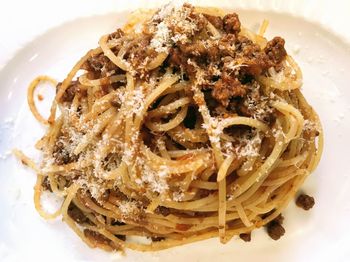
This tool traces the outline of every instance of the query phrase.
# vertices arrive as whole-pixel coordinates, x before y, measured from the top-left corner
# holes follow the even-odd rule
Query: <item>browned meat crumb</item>
[[[154,49],[150,48],[149,49],[151,38],[152,40],[152,35],[144,35],[144,36],[137,38],[130,43],[129,44],[127,52],[125,56],[125,59],[131,63],[132,67],[136,69],[141,72],[145,72],[146,68],[145,67],[147,64],[147,60],[152,60],[157,54]]]
[[[266,225],[268,235],[274,240],[277,240],[285,234],[285,230],[282,225],[284,218],[280,213],[277,217]]]
[[[194,7],[188,4],[184,4],[183,7],[187,14],[188,14],[186,18],[184,19],[186,25],[189,21],[193,27],[189,30],[188,31],[188,27],[184,26],[184,23],[180,23],[175,21],[169,25],[169,29],[176,35],[177,34],[183,35],[189,39],[194,35],[192,34],[197,33],[201,31],[206,27],[207,23],[207,19],[201,14],[196,13]],[[156,19],[155,22],[161,22]]]
[[[118,28],[117,30],[109,35],[109,40],[114,39],[118,39],[125,35],[124,31],[122,29]]]
[[[300,194],[296,200],[296,204],[299,208],[300,207],[305,210],[309,210],[310,209],[314,206],[315,202],[314,198],[310,196],[305,194]]]
[[[101,246],[108,247],[112,249],[115,249],[115,246],[113,242],[112,241],[101,234],[97,232],[88,229],[84,229],[84,234],[94,245],[98,247]]]
[[[205,189],[199,189],[197,193],[197,194],[199,198],[203,198],[209,196],[211,194],[211,190]]]
[[[283,38],[279,37],[274,37],[273,39],[268,42],[264,50],[267,55],[274,65],[277,65],[282,62],[285,58],[287,54],[287,53],[284,47],[285,41]]]
[[[219,40],[218,46],[220,50],[220,54],[222,57],[222,61],[225,62],[230,62],[234,60],[236,50],[237,38],[234,34],[224,34]]]
[[[179,48],[172,48],[171,50],[170,48],[169,58],[169,62],[174,66],[181,66],[183,64],[187,64],[185,60],[183,60],[180,52]]]
[[[216,29],[223,30],[223,19],[221,17],[217,16],[215,16],[207,14],[203,14],[206,18]]]
[[[245,105],[243,100],[238,103],[236,103],[235,107],[237,107],[239,114],[244,116],[249,117],[253,116],[253,114],[252,110],[249,109],[248,106]]]
[[[246,87],[243,85],[241,83],[238,79],[227,74],[223,74],[225,75],[219,80],[215,83],[212,93],[212,96],[224,106],[227,107],[231,98],[234,97],[240,96],[241,97],[245,95],[246,93]]]
[[[195,27],[194,32],[201,32],[205,27],[206,29],[207,23],[207,19],[201,14],[196,13],[194,7],[189,5],[191,10],[191,13],[189,15],[189,21],[190,19],[193,23],[194,21]],[[185,3],[184,7],[186,5]]]
[[[100,243],[107,244],[107,246],[110,242],[110,240],[104,236],[99,233],[98,232],[87,229],[84,230],[84,235],[88,238]]]
[[[268,57],[260,48],[257,44],[253,43],[251,40],[244,36],[238,36],[236,42],[236,48],[237,50],[235,54],[237,60],[241,60],[241,64],[246,65],[241,69],[251,75],[256,76],[261,74],[267,69],[271,66],[269,62]]]
[[[189,44],[180,44],[179,46],[182,53],[184,53],[184,55],[188,56],[192,55],[193,56],[199,56],[207,54],[207,49],[203,42],[201,41],[197,41]]]
[[[285,234],[285,230],[282,225],[277,222],[273,221],[272,220],[269,224],[268,222],[267,229],[268,234],[273,240],[277,240]]]
[[[81,68],[90,72],[94,72],[102,75],[99,76],[101,77],[105,76],[107,72],[114,70],[119,70],[117,66],[112,62],[110,61],[108,57],[103,54],[99,54],[99,55],[88,58],[86,62],[81,66]]]
[[[242,239],[242,240],[246,242],[250,242],[251,240],[251,232],[247,233],[243,233],[238,236]]]
[[[151,237],[151,238],[153,242],[157,242],[165,240],[165,238],[163,237],[153,236],[155,237]]]
[[[193,78],[195,77],[196,70],[192,64],[188,63],[188,59],[191,57],[186,56],[180,49],[179,47],[173,47],[175,48],[171,48],[169,54],[169,63],[176,68],[180,68],[185,72],[188,77]]]
[[[79,157],[75,155],[71,155],[70,152],[67,151],[67,149],[62,141],[58,141],[54,146],[53,150],[53,154],[54,160],[57,165],[62,165],[70,163],[76,161],[78,158]]]
[[[237,14],[235,13],[231,13],[233,14],[228,14],[224,16],[223,21],[224,26],[223,26],[226,33],[237,34],[241,31],[240,30],[241,24]]]
[[[49,177],[46,176],[42,182],[42,187],[45,191],[49,191],[52,192],[51,186],[50,184]]]
[[[164,216],[168,216],[170,213],[170,212],[169,208],[162,206],[158,206],[155,211],[155,212],[160,214]]]
[[[62,102],[72,102],[73,99],[75,95],[79,93],[82,97],[83,97],[87,95],[86,89],[82,88],[81,87],[78,82],[79,81],[72,81],[64,93],[61,99]],[[58,91],[62,84],[63,83],[58,83],[58,85],[56,87],[56,92]]]
[[[53,154],[55,161],[56,164],[58,165],[62,165],[70,163],[71,159],[68,151],[66,150],[64,145],[63,142],[60,141],[56,143],[53,150]]]
[[[72,203],[71,203],[68,208],[68,212],[67,212],[70,217],[76,222],[80,224],[87,223],[89,222],[89,220],[84,214],[81,210]]]

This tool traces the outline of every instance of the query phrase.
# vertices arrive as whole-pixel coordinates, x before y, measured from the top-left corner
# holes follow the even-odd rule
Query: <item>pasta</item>
[[[28,90],[28,104],[35,118],[47,127],[47,132],[35,146],[42,151],[43,161],[36,163],[18,150],[13,150],[18,158],[37,173],[34,201],[39,214],[47,220],[60,216],[90,247],[98,247],[108,251],[128,248],[140,251],[154,251],[215,237],[224,244],[236,235],[247,233],[266,224],[278,216],[295,195],[309,174],[316,168],[322,153],[323,135],[319,117],[301,94],[302,74],[300,68],[284,49],[284,40],[278,37],[268,42],[264,37],[268,22],[264,21],[258,35],[242,27],[236,14],[225,14],[220,10],[212,8],[196,8],[187,4],[177,7],[170,4],[156,11],[147,10],[132,16],[123,29],[101,37],[98,48],[91,50],[79,60],[61,84],[43,75],[34,80]],[[49,118],[45,119],[36,108],[34,100],[35,89],[42,81],[50,81],[57,89]],[[40,201],[44,189],[64,198],[61,208],[54,213],[46,212]],[[127,240],[131,235],[151,238],[148,244]]]

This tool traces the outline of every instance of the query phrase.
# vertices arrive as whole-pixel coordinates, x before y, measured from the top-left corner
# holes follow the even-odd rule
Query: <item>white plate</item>
[[[101,261],[112,260],[139,261],[246,261],[262,260],[271,261],[347,261],[349,253],[350,235],[348,218],[350,214],[350,183],[348,165],[350,122],[350,91],[349,87],[350,47],[340,39],[316,25],[295,17],[271,12],[247,11],[238,11],[244,25],[254,29],[264,17],[271,22],[266,36],[282,35],[287,41],[287,49],[296,59],[304,73],[304,92],[309,101],[320,115],[325,131],[325,150],[319,167],[302,188],[316,198],[316,205],[311,211],[306,212],[298,208],[292,203],[284,213],[286,233],[279,241],[272,241],[262,229],[254,232],[250,243],[235,239],[225,245],[221,245],[217,238],[155,253],[140,253],[128,251],[125,257],[89,248],[64,224],[59,220],[47,222],[41,219],[35,210],[32,199],[35,176],[31,171],[22,167],[12,156],[7,156],[6,152],[14,147],[19,147],[29,154],[34,155],[33,145],[44,131],[31,115],[26,103],[26,86],[38,74],[47,74],[61,80],[76,61],[90,48],[96,46],[99,36],[114,29],[123,23],[126,14],[113,14],[79,19],[62,25],[49,31],[26,46],[8,63],[0,73],[0,151],[1,155],[0,168],[0,261],[23,261],[27,260],[46,261],[72,260],[77,261]],[[46,93],[44,101],[48,102],[51,96]]]

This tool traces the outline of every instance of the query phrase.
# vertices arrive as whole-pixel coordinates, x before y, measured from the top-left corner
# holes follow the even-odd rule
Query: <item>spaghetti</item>
[[[34,199],[36,208],[42,217],[50,219],[60,216],[89,246],[112,250],[127,248],[142,251],[160,250],[218,236],[223,244],[234,236],[250,232],[276,218],[295,195],[307,177],[316,167],[320,159],[323,145],[323,136],[319,118],[300,92],[302,77],[300,69],[284,48],[284,39],[277,37],[268,42],[263,36],[268,24],[265,20],[258,35],[242,27],[236,14],[225,14],[217,9],[193,7],[187,4],[176,8],[170,4],[154,12],[146,11],[131,17],[124,29],[102,37],[97,48],[90,51],[78,61],[64,81],[58,84],[49,77],[40,77],[34,80],[28,89],[28,102],[35,118],[48,127],[47,134],[35,145],[43,154],[43,160],[39,165],[17,150],[13,152],[37,173]],[[35,87],[43,80],[51,82],[58,88],[49,119],[45,119],[36,108],[34,100]],[[45,189],[65,198],[61,208],[53,214],[46,212],[40,202],[41,194]],[[152,239],[148,244],[130,241],[129,236],[143,236]]]

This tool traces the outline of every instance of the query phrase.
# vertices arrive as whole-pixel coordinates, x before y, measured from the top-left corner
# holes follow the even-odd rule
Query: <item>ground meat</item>
[[[168,63],[172,66],[176,68],[181,68],[186,74],[189,78],[194,78],[195,76],[196,71],[195,67],[191,64],[188,63],[188,61],[189,57],[187,56],[182,52],[181,52],[180,48],[176,47],[177,48],[171,48],[169,54]]]
[[[149,58],[150,62],[157,54],[157,52],[152,48],[150,48],[150,42],[152,38],[152,35],[144,35],[144,36],[134,40],[130,43],[129,42],[128,50],[125,56],[126,60],[131,63],[132,67],[139,70],[136,71],[141,71],[144,73],[146,69],[145,66],[147,65],[147,61]]]
[[[45,191],[49,191],[52,192],[51,186],[50,184],[49,177],[46,176],[42,182],[42,187]]]
[[[251,240],[251,233],[250,232],[248,233],[243,233],[238,236],[242,239],[242,240],[246,242],[250,242]]]
[[[235,13],[231,13],[233,14],[228,14],[224,16],[223,21],[223,27],[226,33],[235,34],[235,35],[239,33],[240,31],[241,24],[238,15]]]
[[[198,196],[198,198],[204,198],[210,195],[212,191],[207,189],[199,189],[197,192],[196,196]],[[214,177],[214,176],[215,175],[211,176]],[[212,182],[211,180],[210,182]]]
[[[79,157],[78,155],[70,154],[71,153],[67,151],[67,149],[62,141],[58,141],[54,146],[53,151],[53,157],[55,161],[55,164],[59,165],[63,165],[71,163],[77,161],[78,157]],[[65,138],[60,137],[63,139]]]
[[[305,210],[309,210],[310,209],[314,206],[315,202],[314,198],[305,194],[300,194],[296,200],[296,204],[299,208],[300,207]]]
[[[62,101],[65,102],[72,102],[73,99],[75,95],[76,91],[76,86],[78,85],[70,85],[66,90],[62,97]]]
[[[122,192],[118,189],[114,189],[116,190],[110,190],[109,193],[109,197],[117,198],[120,201],[127,201],[129,200],[128,196],[127,196]]]
[[[224,106],[227,107],[229,103],[229,100],[233,97],[241,97],[245,95],[247,91],[247,90],[246,86],[242,85],[240,81],[236,78],[232,76],[224,73],[220,80],[216,82],[212,91],[212,96]]]
[[[236,42],[236,49],[237,49],[235,57],[237,60],[241,61],[240,64],[243,64],[242,71],[250,75],[257,76],[261,74],[270,67],[268,56],[260,49],[260,47],[247,38],[243,36],[238,36]]]
[[[276,115],[275,117],[276,111],[274,108],[270,107],[268,100],[260,91],[259,85],[254,79],[249,85],[248,93],[242,98],[236,99],[230,102],[228,108],[233,111],[238,113],[238,115],[248,117],[253,117],[269,125],[275,122]]]
[[[285,234],[285,230],[282,225],[273,221],[268,224],[267,229],[268,234],[273,240],[277,240]]]
[[[102,74],[98,77],[102,77],[106,76],[106,73],[114,70],[119,70],[119,68],[111,61],[110,61],[108,57],[103,54],[99,54],[99,55],[88,58],[86,62],[80,68],[88,71],[91,72],[91,71],[100,74]]]
[[[207,52],[206,47],[205,47],[203,42],[199,41],[197,41],[190,44],[179,44],[179,47],[182,53],[188,57],[189,56],[201,56],[207,54]]]
[[[170,212],[169,208],[162,206],[158,206],[155,211],[157,213],[162,215],[166,217],[167,216],[171,213]]]
[[[210,40],[203,41],[199,39],[192,41],[191,44],[178,44],[171,48],[169,57],[166,63],[179,68],[192,80],[196,78],[196,72],[199,68],[207,73],[203,76],[202,89],[207,90],[211,90],[212,97],[225,109],[233,98],[246,96],[247,90],[247,86],[242,82],[250,84],[247,80],[251,76],[256,76],[262,74],[269,66],[269,61],[268,57],[260,47],[247,38],[237,34],[240,30],[240,22],[236,13],[227,15],[223,18],[207,15],[204,16],[216,27],[220,29],[222,25],[226,33],[218,41]]]
[[[196,41],[192,43],[188,44],[180,44],[178,45],[180,49],[181,53],[181,55],[185,57],[184,62],[186,61],[187,64],[189,57],[190,59],[197,58],[198,61],[199,59],[200,64],[205,64],[209,61],[214,61],[218,59],[219,57],[219,49],[217,45],[211,40],[209,40],[205,43],[202,41]]]
[[[223,19],[221,17],[217,16],[215,16],[207,14],[203,14],[205,17],[216,29],[223,30]]]
[[[251,40],[244,36],[236,36],[232,34],[227,34],[220,39],[219,42],[220,53],[222,57],[223,65],[223,70],[227,71],[228,70],[232,71],[232,67],[242,65],[236,69],[240,71],[237,77],[243,80],[248,80],[252,78],[248,76],[256,76],[261,74],[267,69],[271,66],[268,56],[262,51],[258,45],[254,44]]]
[[[227,63],[227,62],[235,60],[233,58],[235,55],[236,49],[237,37],[233,34],[224,34],[220,40],[219,38],[218,47],[220,50],[220,54],[222,57],[222,61]]]
[[[183,6],[184,9],[188,9],[185,11],[188,13],[188,17],[187,20],[188,20],[195,25],[194,28],[193,32],[190,33],[196,32],[201,32],[205,27],[206,29],[207,21],[202,14],[199,14],[195,12],[195,8],[191,5],[187,3],[183,4]],[[187,27],[180,26],[179,24],[176,24],[174,28],[171,29],[175,31],[174,32],[180,33],[184,33],[184,30],[189,31],[185,28]]]
[[[81,210],[72,203],[71,203],[68,208],[68,212],[67,212],[70,217],[75,221],[80,224],[87,223],[89,222],[89,220],[84,214]]]
[[[273,240],[277,240],[285,234],[285,230],[282,225],[284,218],[280,213],[277,217],[266,225],[268,234]]]
[[[240,116],[251,117],[252,117],[254,112],[245,105],[244,100],[242,100],[237,103],[236,110]]]
[[[232,99],[229,103],[228,108],[227,106],[227,110],[233,113],[239,113],[238,110],[238,108],[240,101],[239,99]]]
[[[195,27],[194,32],[200,32],[204,29],[205,29],[207,25],[207,21],[202,14],[195,13],[193,8],[193,10],[189,16],[190,20],[194,22],[195,23]]]
[[[190,21],[196,25],[204,23],[202,20],[211,22],[210,23],[222,32],[221,38],[215,40],[210,38],[203,40],[202,36],[209,32],[197,33],[195,29],[191,33],[182,31],[185,29],[177,25],[170,25],[169,29],[172,35],[179,33],[184,34],[188,37],[188,42],[177,41],[170,49],[169,55],[164,63],[165,67],[170,66],[174,68],[174,71],[180,72],[190,81],[197,81],[197,72],[201,71],[200,87],[204,92],[210,91],[213,98],[217,103],[214,107],[208,106],[211,113],[218,111],[219,114],[226,115],[230,102],[235,99],[241,99],[237,102],[240,107],[233,111],[249,117],[256,116],[256,111],[259,111],[260,120],[265,121],[269,123],[273,121],[273,117],[270,117],[270,113],[262,114],[261,112],[268,108],[265,105],[264,108],[260,107],[253,111],[246,105],[248,90],[252,90],[257,88],[254,84],[254,79],[258,76],[264,73],[279,60],[278,57],[283,57],[284,43],[278,37],[269,42],[268,46],[263,50],[256,44],[246,37],[238,34],[241,28],[241,24],[237,14],[233,13],[227,15],[222,18],[215,16],[205,14],[195,15],[193,7],[185,4],[184,8],[189,8],[187,22]],[[219,110],[215,109],[220,106]]]
[[[160,237],[156,236],[158,237],[151,237],[151,238],[153,242],[157,242],[165,240],[165,237]]]
[[[187,64],[187,62],[183,57],[179,48],[171,48],[169,54],[169,60],[168,60],[170,64],[176,67],[179,67],[184,64]]]
[[[209,41],[209,45],[206,50],[207,52],[207,54],[209,61],[218,61],[216,60],[220,59],[220,51],[218,46],[214,44],[211,44]],[[216,67],[212,64],[211,65],[212,67]],[[210,65],[209,67],[206,68],[210,69]]]
[[[61,101],[64,102],[72,102],[74,98],[75,95],[78,94],[84,97],[87,95],[86,89],[81,87],[81,85],[77,82],[79,81],[72,81],[67,88],[61,98]],[[61,87],[62,83],[58,83],[56,87],[56,93]]]
[[[118,28],[117,30],[109,35],[109,39],[107,40],[118,39],[125,35],[124,31],[122,29]]]
[[[270,60],[273,64],[275,66],[282,62],[285,58],[287,54],[287,53],[284,47],[285,41],[283,38],[279,37],[274,37],[273,39],[268,42],[264,50]]]
[[[67,164],[71,162],[70,154],[69,153],[64,147],[64,146],[63,142],[60,141],[56,143],[53,149],[53,154],[55,161],[56,164],[59,165],[63,165]]]
[[[85,237],[86,237],[93,243],[97,246],[101,245],[106,246],[110,246],[108,247],[114,248],[114,246],[115,246],[113,242],[101,234],[97,232],[88,229],[84,229],[84,233]]]

